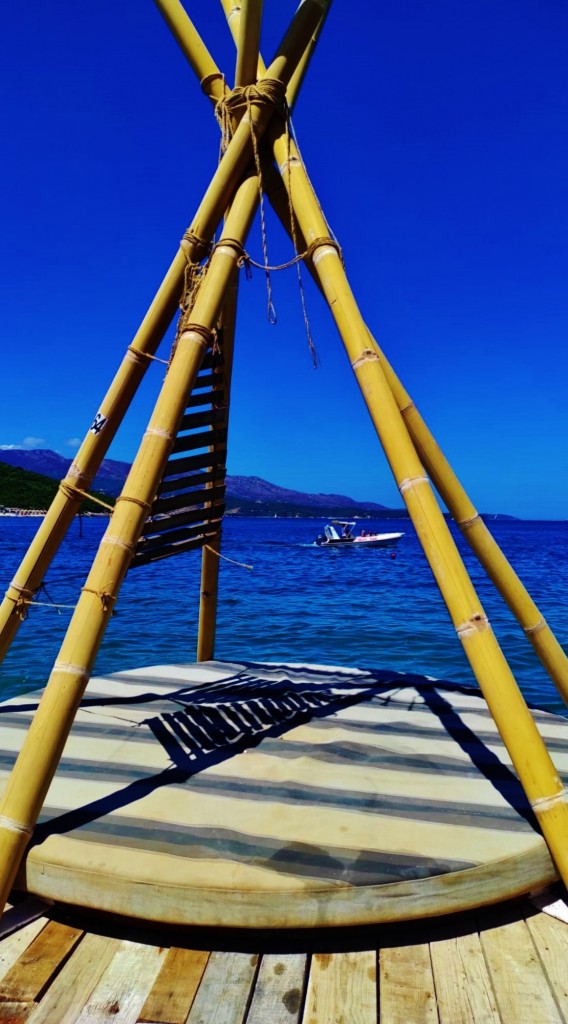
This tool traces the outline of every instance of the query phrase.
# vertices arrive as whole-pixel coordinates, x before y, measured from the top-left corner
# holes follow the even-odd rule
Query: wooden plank
[[[437,1024],[438,1020],[436,1005],[434,981],[428,944],[397,947],[388,947],[381,949],[379,958],[380,974],[380,1024]]]
[[[0,943],[0,981],[4,978],[21,955],[48,923],[46,918],[39,918],[14,933],[3,939]]]
[[[32,1003],[51,978],[58,970],[83,935],[83,930],[54,922],[48,922],[38,935],[24,951],[5,976],[2,985],[0,1000]]]
[[[527,925],[537,952],[561,1011],[568,1022],[568,973],[567,969],[568,955],[568,925],[543,913],[527,919]]]
[[[27,1021],[30,1010],[30,1003],[4,1002],[0,1002],[0,1024],[23,1024]]]
[[[246,1024],[298,1024],[302,1007],[307,959],[305,954],[272,955],[263,955]]]
[[[478,933],[431,942],[430,947],[432,965],[440,1024],[497,1024],[500,1020]]]
[[[306,1024],[377,1024],[376,951],[371,951],[333,954],[323,953],[313,955],[309,976],[305,1007],[302,1022]],[[405,1024],[413,1019],[407,1016]]]
[[[37,1006],[28,1016],[28,1024],[72,1024],[88,999],[120,945],[120,940],[94,934],[87,934],[78,945],[67,962]]]
[[[209,958],[209,952],[182,949],[175,947],[169,950],[155,982],[138,1017],[139,1024],[185,1024]]]
[[[172,449],[172,454],[185,451],[197,450],[204,447],[210,447],[220,445],[225,445],[227,440],[227,430],[222,428],[217,428],[197,434],[177,436]]]
[[[225,953],[213,952],[210,958],[186,1024],[242,1024],[245,1018],[256,973],[259,959],[258,955],[239,953]]]
[[[76,1019],[76,1024],[133,1024],[139,1013],[157,976],[165,956],[165,949],[123,940],[109,965]]]
[[[503,1021],[519,1024],[561,1024],[562,1020],[525,921],[515,921],[481,932],[480,938],[490,975],[499,1011]]]
[[[225,470],[226,452],[226,446],[220,447],[214,451],[208,451],[204,453],[179,459],[170,459],[167,464],[163,475],[163,479],[202,468],[217,466],[221,469]]]

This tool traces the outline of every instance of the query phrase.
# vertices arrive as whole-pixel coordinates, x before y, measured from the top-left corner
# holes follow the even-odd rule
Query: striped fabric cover
[[[105,893],[130,881],[222,893],[224,902],[251,893],[269,898],[383,887],[426,885],[483,866],[536,858],[538,884],[556,877],[542,839],[487,708],[475,690],[417,676],[310,665],[207,663],[199,665],[154,666],[91,680],[44,808],[21,883],[41,895],[68,900],[66,887],[74,871],[95,876],[103,908]],[[34,694],[0,704],[3,784],[38,701]],[[568,720],[537,711],[535,717],[560,772],[568,773]],[[521,887],[532,888],[530,877]]]

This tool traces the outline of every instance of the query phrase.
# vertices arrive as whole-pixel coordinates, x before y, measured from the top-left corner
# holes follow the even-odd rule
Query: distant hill
[[[406,517],[406,509],[393,510],[374,502],[358,502],[345,495],[304,493],[278,486],[255,476],[228,475],[226,479],[226,507],[229,512],[245,515],[332,516],[343,518],[358,516],[374,518]],[[65,476],[72,461],[50,450],[0,449],[0,462],[30,472],[59,480]],[[114,497],[120,493],[130,467],[128,463],[116,460],[104,459],[92,485],[96,491]],[[45,507],[45,505],[36,506],[22,505],[18,507]]]
[[[66,475],[72,460],[64,457],[50,450],[36,449],[31,450],[17,449],[0,449],[0,462],[26,470],[41,474],[59,481]],[[93,485],[96,490],[115,497],[120,493],[130,467],[128,463],[110,459],[106,459],[101,462],[101,467],[94,480]]]
[[[12,466],[0,461],[0,507],[42,511],[48,509],[57,491],[58,484],[51,477],[17,467]],[[81,507],[81,512],[98,513],[102,511],[101,506],[87,499]],[[93,492],[96,496],[108,501],[108,495],[104,495]]]
[[[349,519],[355,517],[378,519],[397,518],[409,518],[406,508],[391,509],[375,502],[360,502],[344,495],[300,492],[282,487],[255,476],[228,475],[226,479],[226,508],[229,513],[245,515],[316,516]],[[71,460],[49,450],[0,449],[0,468],[3,464],[59,481],[66,475]],[[93,489],[103,496],[118,497],[130,468],[130,464],[119,460],[104,459],[93,483]],[[26,508],[46,508],[47,504],[31,505],[16,501],[7,501],[0,496],[0,504]],[[488,520],[510,520],[514,517],[498,513],[485,516]]]

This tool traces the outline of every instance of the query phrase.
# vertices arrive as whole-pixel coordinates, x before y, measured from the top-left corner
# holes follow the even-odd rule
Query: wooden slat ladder
[[[228,397],[221,351],[216,348],[215,352],[208,350],[194,387],[188,399],[186,409],[150,515],[136,548],[131,567],[141,566],[189,550],[199,548],[216,538],[220,531],[224,508],[227,438]]]

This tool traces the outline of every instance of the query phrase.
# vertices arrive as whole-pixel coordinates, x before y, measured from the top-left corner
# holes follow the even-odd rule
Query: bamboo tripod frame
[[[149,361],[169,323],[179,299],[185,261],[198,262],[225,210],[230,203],[222,240],[216,245],[191,313],[191,323],[183,330],[148,428],[89,575],[41,703],[15,767],[0,812],[0,896],[4,903],[55,771],[114,604],[163,472],[188,394],[197,375],[211,333],[222,312],[229,333],[234,326],[234,303],[228,290],[234,284],[239,245],[243,245],[257,205],[259,182],[250,167],[251,130],[271,148],[287,197],[280,214],[292,207],[300,238],[310,249],[310,267],[329,305],[371,417],[462,644],[564,881],[568,882],[568,809],[562,784],[486,618],[426,477],[424,466],[473,547],[515,613],[564,696],[568,696],[566,659],[530,598],[504,559],[363,321],[348,282],[339,253],[297,151],[282,120],[272,115],[272,108],[252,104],[234,129],[233,138],[188,232],[102,406],[103,434],[88,435],[37,539],[4,602],[0,618],[1,654],[19,626],[22,596],[37,589],[60,540],[109,445]],[[275,80],[296,94],[328,5],[324,0],[304,0],[268,71],[257,57],[261,3],[251,0],[240,9],[230,0],[221,0],[237,43],[237,84],[249,84],[258,61],[260,81]],[[225,96],[224,79],[177,0],[155,0],[207,93],[215,101]],[[211,657],[214,646],[218,550],[203,551],[198,658]]]

